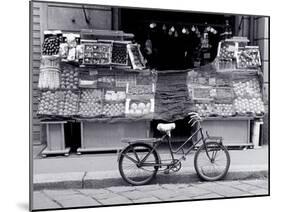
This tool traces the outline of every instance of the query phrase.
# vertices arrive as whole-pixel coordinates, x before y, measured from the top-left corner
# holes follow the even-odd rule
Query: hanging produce
[[[59,88],[60,84],[60,58],[55,56],[42,56],[41,61],[39,77],[38,88],[41,89],[55,89]]]

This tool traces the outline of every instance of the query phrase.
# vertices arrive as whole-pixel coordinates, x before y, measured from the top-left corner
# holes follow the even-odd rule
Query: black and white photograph
[[[214,200],[247,197],[262,197],[269,196],[270,154],[269,118],[270,110],[269,79],[270,61],[269,53],[270,29],[270,16],[264,14],[258,15],[185,10],[160,9],[95,4],[29,1],[30,27],[30,78],[30,211],[85,208],[145,204]]]

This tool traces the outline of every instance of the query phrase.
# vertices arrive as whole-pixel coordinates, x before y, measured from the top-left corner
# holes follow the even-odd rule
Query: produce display
[[[141,73],[137,75],[136,80],[137,85],[151,85],[153,80],[153,79],[152,75],[142,74]]]
[[[61,91],[59,92],[61,97],[61,100],[58,105],[58,115],[63,116],[69,116],[76,115],[78,110],[78,107],[79,95],[69,90],[70,91]]]
[[[233,61],[227,61],[221,60],[217,62],[218,69],[221,70],[231,70],[236,69],[236,63]]]
[[[259,49],[258,47],[245,47],[245,48],[238,51],[237,56],[238,56],[237,61],[238,68],[256,68],[262,65],[261,64]]]
[[[127,44],[125,43],[113,42],[112,51],[112,64],[125,65],[127,65],[128,61],[127,46]]]
[[[143,57],[141,53],[140,48],[138,44],[128,44],[127,46],[128,50],[131,63],[133,67],[133,69],[140,69],[140,70],[145,68],[144,58]]]
[[[76,39],[77,35],[73,34],[74,33],[70,33],[66,35],[66,41],[68,45],[68,51],[67,60],[70,61],[75,61],[76,53],[77,40]]]
[[[106,90],[105,99],[107,101],[124,101],[126,99],[126,95],[125,91],[116,91],[108,90],[107,92]]]
[[[199,116],[203,117],[207,117],[212,115],[213,113],[213,106],[211,104],[207,104],[208,103],[204,104],[195,104],[196,109],[199,115]]]
[[[125,104],[124,102],[122,103],[105,103],[103,106],[103,115],[108,116],[106,117],[111,117],[120,116],[124,115],[125,111]]]
[[[235,52],[237,47],[236,46],[235,42],[220,42],[219,45],[218,52],[218,56],[219,60],[223,60],[230,61],[234,59],[235,57]]]
[[[61,58],[67,58],[68,54],[69,48],[67,43],[61,43],[59,49],[59,54]]]
[[[232,104],[214,104],[214,113],[220,116],[231,116],[235,115],[235,112]]]
[[[102,104],[99,102],[86,102],[84,103],[80,103],[78,115],[84,117],[93,117],[100,116],[102,113]]]
[[[134,95],[150,94],[154,93],[153,92],[151,83],[150,85],[141,85],[129,86],[128,93]]]
[[[59,53],[60,45],[60,38],[56,36],[53,36],[45,38],[42,46],[42,54],[45,55],[57,55]]]
[[[64,89],[76,89],[78,88],[79,80],[78,76],[79,74],[77,69],[70,65],[63,67],[61,73],[61,88]]]
[[[212,100],[212,95],[211,90],[212,92],[212,87],[207,87],[200,86],[196,87],[193,87],[192,90],[192,99],[195,100],[209,101]]]
[[[128,83],[129,87],[130,86],[136,85],[136,75],[131,73],[128,75],[116,75],[116,87],[126,87]]]
[[[234,93],[232,88],[228,87],[217,87],[213,90],[215,90],[215,100],[218,102],[223,103],[221,102],[228,103],[233,102],[234,97]]]
[[[99,65],[110,64],[111,62],[111,44],[99,43],[92,43],[90,44],[84,44],[84,64],[91,65]]]
[[[247,99],[247,98],[238,97],[238,98],[234,100],[234,105],[235,111],[239,114],[245,115],[246,113],[257,114],[263,114],[265,110],[263,102],[261,98],[260,97],[256,98]]]
[[[231,116],[235,115],[235,112],[232,104],[218,104],[207,103],[203,104],[197,104],[195,105],[197,110],[198,114],[203,117],[214,116]]]
[[[134,116],[141,116],[149,114],[151,110],[152,104],[151,106],[151,101],[130,101],[129,106],[128,114]]]
[[[84,45],[77,45],[76,48],[76,59],[80,62],[84,61],[83,60],[84,52]]]
[[[247,98],[251,98],[255,97],[256,98],[261,97],[261,91],[259,81],[256,79],[250,79],[252,80],[244,81],[234,81],[233,84],[233,89],[236,96],[241,97]]]
[[[103,97],[103,93],[101,90],[91,89],[86,89],[82,91],[80,98],[79,110],[78,115],[85,117],[93,117],[98,116],[102,114],[102,104],[101,102]]]
[[[77,111],[78,98],[78,94],[76,94],[70,91],[57,91],[53,92],[49,91],[45,91],[47,92],[43,92],[40,101],[38,108],[38,114],[43,115],[54,115],[65,116],[76,115]]]
[[[41,58],[40,64],[40,68],[53,68],[60,69],[60,57],[56,55],[54,56],[49,56],[43,55]]]
[[[58,104],[60,100],[61,102],[61,97],[59,92],[55,92],[47,91],[42,93],[38,107],[38,114],[43,115],[57,115],[58,113]]]
[[[99,76],[97,80],[98,86],[99,87],[114,87],[115,85],[115,77],[113,76]]]

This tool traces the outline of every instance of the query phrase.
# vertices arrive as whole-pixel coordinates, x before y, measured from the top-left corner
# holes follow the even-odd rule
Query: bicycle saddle
[[[175,123],[166,123],[168,124],[163,123],[159,123],[157,126],[157,130],[159,130],[159,131],[167,133],[174,129],[175,129],[176,126]]]

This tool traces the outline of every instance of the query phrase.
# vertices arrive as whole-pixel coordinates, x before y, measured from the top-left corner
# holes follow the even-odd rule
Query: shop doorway
[[[234,16],[226,15],[219,15],[202,13],[180,12],[157,10],[125,9],[120,9],[120,29],[126,32],[129,32],[135,34],[135,41],[141,45],[142,52],[147,61],[147,67],[159,70],[177,70],[181,69],[192,68],[197,65],[202,65],[211,62],[216,57],[218,43],[221,39],[220,34],[226,29],[226,22],[234,32],[235,20]],[[203,38],[208,39],[208,45],[202,49]],[[204,32],[208,29],[206,35]]]

